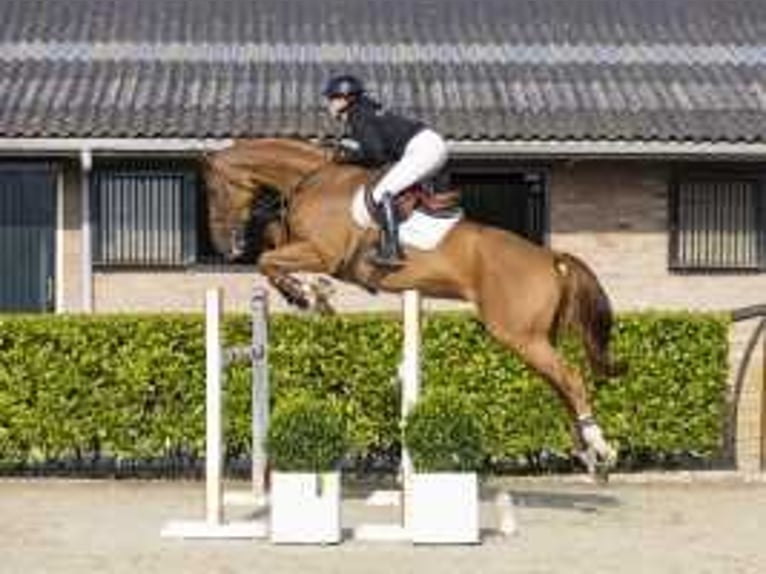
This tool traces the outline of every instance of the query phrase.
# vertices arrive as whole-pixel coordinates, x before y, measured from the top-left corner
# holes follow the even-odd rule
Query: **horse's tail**
[[[610,341],[613,322],[613,314],[609,298],[593,272],[579,259],[568,253],[558,253],[555,259],[556,272],[563,278],[564,293],[557,311],[556,329],[571,327],[580,335],[592,370],[599,377],[614,377],[623,374],[627,369],[626,364],[614,360],[610,352]]]

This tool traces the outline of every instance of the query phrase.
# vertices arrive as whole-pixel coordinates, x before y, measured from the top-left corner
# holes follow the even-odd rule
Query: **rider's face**
[[[341,96],[336,96],[328,98],[327,103],[327,107],[330,113],[333,117],[337,119],[341,119],[349,105],[349,101],[347,97]]]

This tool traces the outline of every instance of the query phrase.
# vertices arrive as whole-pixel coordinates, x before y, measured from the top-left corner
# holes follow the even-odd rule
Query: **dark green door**
[[[0,162],[0,312],[37,312],[53,310],[54,302],[55,240],[56,210],[56,174],[51,165]]]
[[[499,227],[519,234],[539,244],[545,244],[547,225],[547,212],[544,174],[537,171],[513,171],[485,170],[473,168],[462,171],[456,169],[451,175],[451,180],[455,187],[461,190],[461,202],[467,218],[488,225]]]

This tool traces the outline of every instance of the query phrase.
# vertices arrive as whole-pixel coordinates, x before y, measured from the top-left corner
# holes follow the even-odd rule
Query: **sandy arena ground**
[[[432,573],[653,573],[766,573],[766,482],[762,474],[748,480],[738,475],[700,480],[677,475],[671,479],[615,478],[604,488],[575,479],[508,479],[501,481],[514,497],[518,534],[504,539],[487,530],[481,545],[453,547],[414,546],[404,543],[376,543],[348,541],[337,547],[274,546],[262,541],[189,541],[160,539],[159,532],[166,520],[203,516],[203,489],[201,483],[110,481],[0,480],[0,570],[3,574],[168,573],[200,574],[223,573]],[[365,507],[360,495],[344,502],[344,524],[349,527],[360,522],[384,520],[396,510]],[[490,497],[482,506],[482,523],[490,530],[496,523]],[[232,515],[247,513],[248,509],[234,509]]]

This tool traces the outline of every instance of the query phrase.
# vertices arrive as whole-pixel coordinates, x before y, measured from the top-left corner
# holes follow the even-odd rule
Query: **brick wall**
[[[665,164],[640,162],[584,162],[557,166],[551,176],[551,247],[576,253],[591,265],[604,284],[617,310],[654,309],[728,309],[764,302],[766,291],[766,274],[680,275],[668,271],[667,194],[668,169]]]

